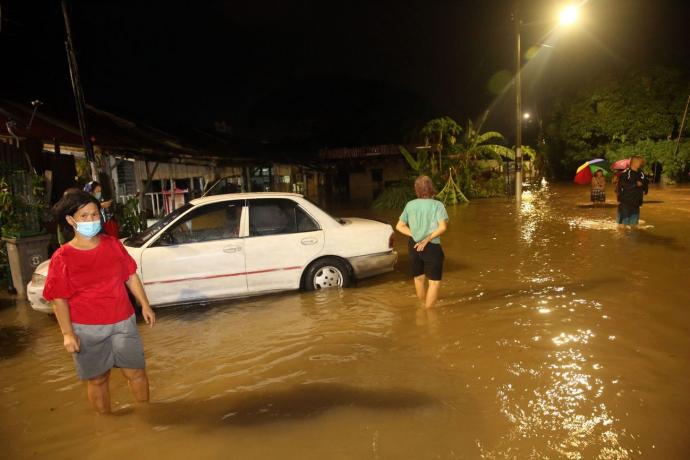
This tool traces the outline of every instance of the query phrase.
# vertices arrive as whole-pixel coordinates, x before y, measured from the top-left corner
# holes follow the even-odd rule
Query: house
[[[341,200],[347,200],[361,204],[367,204],[371,202],[383,191],[386,186],[399,182],[409,176],[410,169],[401,153],[398,145],[378,145],[372,146],[349,148],[323,149],[318,152],[319,159],[328,169],[335,197]]]
[[[107,195],[111,195],[117,202],[123,203],[132,198],[138,198],[140,210],[148,212],[149,217],[156,218],[192,199],[200,196],[217,182],[221,191],[254,191],[261,190],[290,191],[300,193],[315,201],[319,201],[325,175],[317,167],[291,160],[305,155],[297,155],[293,146],[283,146],[251,141],[238,141],[220,130],[205,132],[201,130],[172,134],[92,106],[87,105],[87,119],[101,180]],[[45,109],[36,110],[28,105],[0,99],[0,126],[14,126],[9,130],[0,128],[0,142],[21,145],[29,154],[31,165],[20,159],[21,167],[32,168],[39,174],[47,174],[51,177],[52,201],[56,201],[65,189],[77,184],[80,166],[85,165],[85,155],[78,129],[74,120],[48,113]]]

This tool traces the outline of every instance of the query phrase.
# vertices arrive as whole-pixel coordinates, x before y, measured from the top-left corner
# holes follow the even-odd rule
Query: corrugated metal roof
[[[398,145],[387,144],[387,145],[368,146],[349,148],[325,149],[320,150],[318,154],[319,158],[325,160],[331,160],[348,159],[372,157],[385,156],[395,156],[400,155],[400,150]]]

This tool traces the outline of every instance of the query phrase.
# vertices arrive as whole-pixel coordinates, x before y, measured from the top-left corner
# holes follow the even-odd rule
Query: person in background
[[[625,226],[636,225],[639,223],[640,209],[643,203],[643,195],[648,194],[648,180],[643,171],[644,161],[640,156],[632,156],[630,162],[630,166],[621,173],[616,188],[616,192],[619,204],[617,215],[617,221],[620,226]]]
[[[396,230],[410,238],[408,242],[408,249],[410,261],[410,271],[414,281],[417,297],[424,302],[426,308],[434,307],[439,295],[443,269],[444,255],[440,242],[440,236],[447,230],[448,215],[443,203],[434,199],[435,193],[432,180],[427,176],[421,176],[416,179],[414,184],[415,192],[418,198],[407,203],[396,226]]]
[[[79,378],[86,381],[88,398],[93,408],[102,415],[111,412],[109,382],[112,367],[120,367],[137,402],[149,401],[149,386],[142,343],[137,329],[135,313],[125,287],[129,289],[141,306],[144,320],[152,327],[155,323],[155,317],[136,271],[136,263],[117,239],[101,233],[101,218],[99,202],[91,195],[82,190],[64,195],[53,208],[59,224],[70,228],[75,236],[52,255],[43,294],[44,298],[52,302],[55,315],[61,330],[65,349],[72,354]]]
[[[114,207],[111,199],[109,200],[104,200],[102,193],[102,187],[100,183],[96,181],[91,181],[84,186],[84,191],[91,194],[99,201],[101,208],[101,214],[103,218],[103,229],[107,234],[116,238],[119,238],[119,226],[114,216]]]
[[[606,180],[602,170],[598,169],[595,174],[592,178],[591,185],[591,200],[593,204],[601,203],[605,203],[606,198],[605,197]]]

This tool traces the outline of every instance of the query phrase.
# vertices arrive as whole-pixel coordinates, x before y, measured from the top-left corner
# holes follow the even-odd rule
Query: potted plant
[[[26,286],[30,279],[36,266],[48,258],[48,249],[53,236],[46,233],[44,225],[47,209],[43,177],[23,171],[10,171],[0,175],[0,232],[7,249],[7,256],[11,273],[11,283],[19,295],[24,295]]]

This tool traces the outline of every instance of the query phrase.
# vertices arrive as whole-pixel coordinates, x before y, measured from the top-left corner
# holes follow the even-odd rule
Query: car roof
[[[190,201],[190,204],[195,205],[227,200],[272,198],[303,198],[303,195],[297,193],[279,192],[248,192],[246,193],[236,193],[213,195],[195,199]]]

